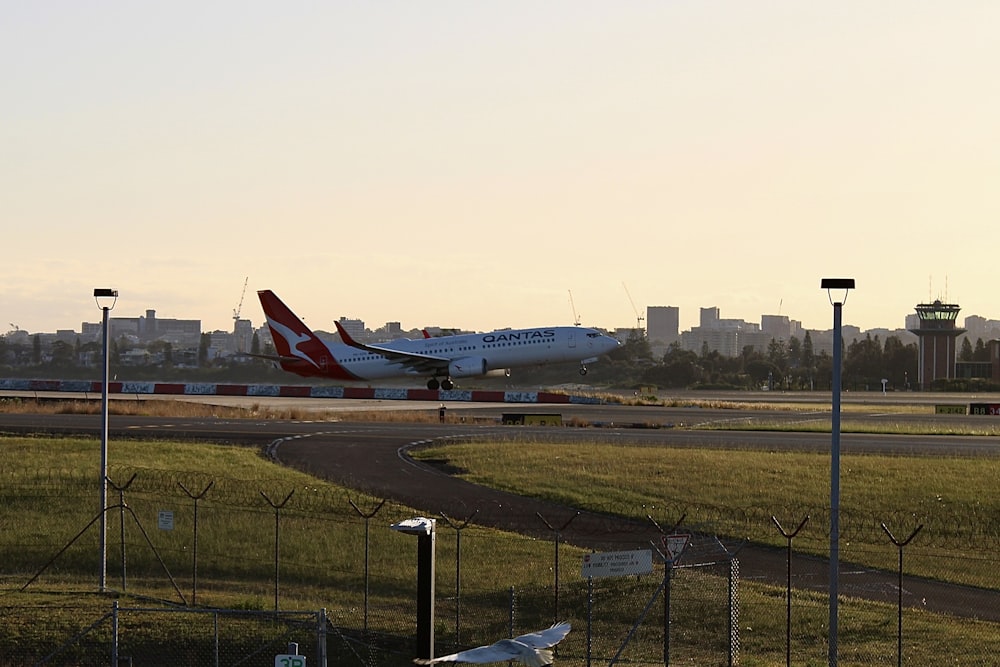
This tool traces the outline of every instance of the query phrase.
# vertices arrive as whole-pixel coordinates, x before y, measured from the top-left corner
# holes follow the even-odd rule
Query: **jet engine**
[[[448,372],[450,377],[454,378],[480,376],[486,374],[488,370],[486,360],[481,357],[470,356],[452,360],[449,364],[449,368]]]

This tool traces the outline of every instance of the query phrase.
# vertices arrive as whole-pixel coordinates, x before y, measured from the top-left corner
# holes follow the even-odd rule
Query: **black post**
[[[279,503],[274,503],[263,491],[259,491],[261,495],[275,511],[275,528],[274,551],[274,610],[276,614],[279,610],[279,566],[280,560],[279,556],[280,516],[280,511],[287,503],[294,493],[294,489]]]
[[[672,568],[674,559],[667,548],[666,542],[667,536],[674,533],[687,517],[685,512],[669,531],[665,531],[651,515],[647,513],[647,518],[654,526],[660,534],[665,553],[661,552],[664,560],[664,573],[663,588],[664,592],[663,613],[663,660],[665,666],[669,665],[670,586],[670,581],[672,574]]]
[[[434,610],[435,588],[435,553],[436,531],[432,529],[429,533],[418,535],[418,552],[417,629],[418,655],[429,659],[434,657]]]
[[[460,623],[461,615],[460,611],[461,603],[461,531],[466,528],[472,519],[480,511],[477,509],[460,524],[455,523],[443,512],[439,513],[448,525],[456,530],[456,560],[455,583],[455,637],[454,642],[457,649],[460,644]]]
[[[903,542],[897,541],[884,522],[880,524],[884,531],[889,537],[891,541],[898,548],[898,581],[897,585],[898,595],[897,638],[897,665],[901,667],[902,663],[902,596],[903,586],[902,582],[903,570],[903,549],[917,534],[923,528],[923,524],[919,525]]]
[[[370,519],[376,515],[385,503],[387,499],[383,499],[370,513],[365,513],[348,497],[349,503],[364,520],[365,526],[364,559],[364,590],[363,613],[363,633],[367,637],[368,629],[369,603],[369,564],[370,528]]]
[[[124,517],[127,506],[124,500],[124,492],[135,480],[137,473],[134,473],[131,477],[125,484],[120,486],[116,484],[109,478],[106,479],[106,483],[114,488],[118,493],[119,497],[119,501],[118,505],[120,517],[120,552],[122,572],[121,576],[123,592],[127,591],[126,554],[124,523]]]
[[[554,535],[554,610],[553,623],[559,623],[559,547],[561,532],[581,513],[578,511],[573,515],[559,528],[554,528],[540,513],[536,512],[536,515]]]
[[[436,520],[423,517],[405,520],[392,525],[391,529],[418,536],[417,573],[417,635],[416,640],[417,658],[432,659],[434,654],[435,557],[436,535]]]
[[[776,518],[772,515],[772,520],[782,535],[787,541],[786,564],[786,665],[790,667],[791,663],[790,649],[791,619],[791,601],[792,597],[791,574],[792,541],[809,519],[809,514],[804,518],[793,532],[787,533],[783,528]]]
[[[194,509],[193,512],[193,524],[192,583],[192,606],[196,606],[197,576],[198,554],[198,501],[205,496],[214,484],[214,479],[198,494],[194,494],[185,487],[182,483],[178,482],[179,487],[193,500]]]

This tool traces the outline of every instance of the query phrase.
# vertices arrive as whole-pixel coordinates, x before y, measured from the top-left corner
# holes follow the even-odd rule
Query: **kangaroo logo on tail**
[[[300,363],[308,364],[316,370],[312,374],[321,374],[327,370],[329,353],[326,347],[304,323],[270,290],[260,290],[258,295],[271,331],[276,351],[282,358],[282,367],[300,373],[304,370]]]

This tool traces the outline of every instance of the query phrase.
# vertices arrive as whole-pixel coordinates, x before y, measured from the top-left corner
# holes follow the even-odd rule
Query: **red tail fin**
[[[281,358],[280,362],[282,369],[304,376],[334,376],[333,368],[339,368],[328,347],[270,290],[260,290],[258,294],[272,337],[277,352]]]

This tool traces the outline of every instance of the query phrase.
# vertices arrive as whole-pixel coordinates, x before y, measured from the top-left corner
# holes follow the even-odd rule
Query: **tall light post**
[[[834,310],[833,329],[833,368],[832,391],[830,525],[829,621],[829,644],[828,659],[830,667],[836,667],[838,659],[838,606],[839,552],[840,454],[842,354],[842,307],[850,290],[855,288],[855,280],[851,278],[823,278],[820,287],[827,290],[831,304]],[[843,296],[840,301],[835,301],[833,292],[843,290]]]
[[[104,592],[106,588],[107,562],[107,519],[106,515],[107,503],[108,434],[108,422],[109,404],[108,400],[109,374],[109,313],[116,303],[118,295],[118,290],[106,288],[95,288],[94,293],[95,302],[103,312],[102,327],[102,367],[101,438],[100,499],[100,545],[99,591]]]

